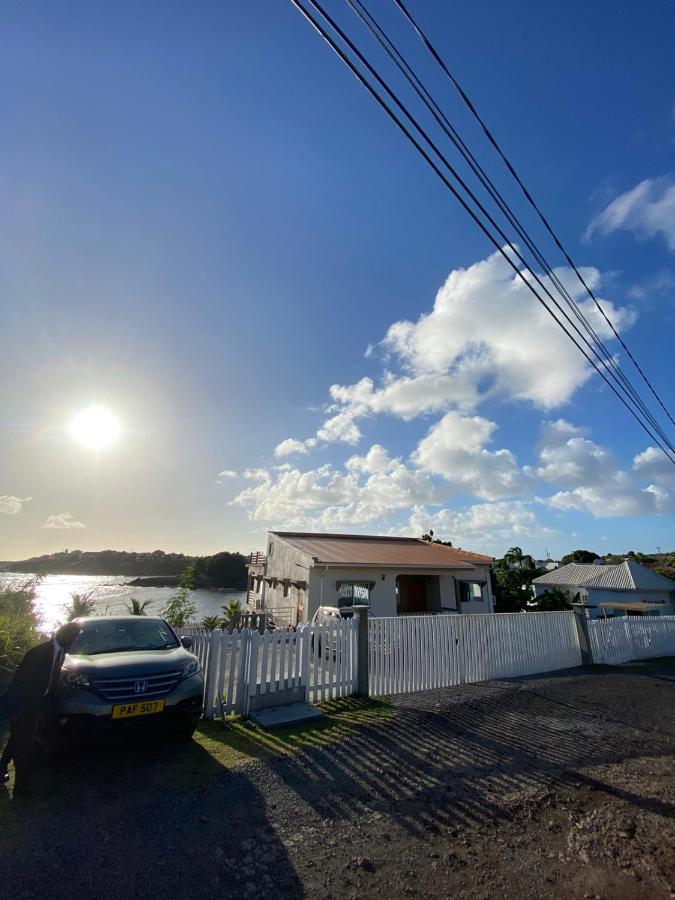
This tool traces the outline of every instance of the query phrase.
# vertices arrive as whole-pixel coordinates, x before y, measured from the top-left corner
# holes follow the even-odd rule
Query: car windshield
[[[72,655],[89,655],[116,652],[167,649],[179,646],[177,639],[167,624],[160,620],[144,619],[140,617],[136,620],[109,621],[92,619],[82,623],[82,632],[68,651]]]

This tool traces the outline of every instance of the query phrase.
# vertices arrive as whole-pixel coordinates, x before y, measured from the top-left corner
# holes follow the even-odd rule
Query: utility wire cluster
[[[667,432],[610,350],[514,211],[401,51],[361,0],[344,1],[383,51],[442,132],[442,143],[447,137],[489,198],[486,205],[455,168],[442,148],[392,86],[321,4],[318,0],[290,0],[293,4],[364,87],[415,148],[528,289],[575,345],[628,411],[671,462],[675,465],[675,448]],[[618,332],[608,315],[466,93],[402,0],[392,0],[462,99],[559,250],[611,332],[618,340],[640,376],[673,426],[675,421],[657,391]],[[532,265],[504,228],[511,229],[536,264]],[[500,215],[505,225],[498,224]]]

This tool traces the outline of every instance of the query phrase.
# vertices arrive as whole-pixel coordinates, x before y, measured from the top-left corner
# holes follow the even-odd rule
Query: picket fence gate
[[[573,612],[541,612],[543,613],[475,614],[373,618],[369,620],[369,696],[378,696],[418,691],[489,680],[493,678],[521,676],[582,665],[578,635]]]
[[[663,656],[675,655],[675,616],[628,616],[612,618],[598,618],[589,622],[589,637],[594,662],[615,665],[631,661]]]
[[[208,634],[200,633],[199,627],[183,630],[193,638],[193,651],[199,659],[205,675],[204,717],[209,719],[235,712],[246,716],[252,710],[300,701],[317,702],[349,696],[355,692],[357,675],[357,624],[355,620],[345,620],[331,625],[309,625],[262,633],[246,629],[228,634],[218,630]]]

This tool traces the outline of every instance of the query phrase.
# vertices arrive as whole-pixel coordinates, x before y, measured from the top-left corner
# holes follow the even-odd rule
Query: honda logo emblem
[[[137,680],[134,685],[134,690],[136,694],[141,694],[146,692],[148,688],[148,684],[147,680]]]

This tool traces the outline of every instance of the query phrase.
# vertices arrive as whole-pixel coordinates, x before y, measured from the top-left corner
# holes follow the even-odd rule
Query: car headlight
[[[185,665],[182,671],[182,677],[185,678],[196,674],[201,671],[201,667],[199,661],[195,659],[196,660],[191,661]]]
[[[62,670],[62,682],[69,686],[73,687],[86,688],[90,687],[90,683],[88,674],[76,671]]]

